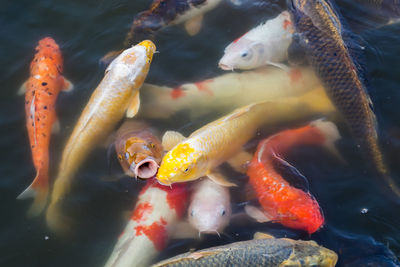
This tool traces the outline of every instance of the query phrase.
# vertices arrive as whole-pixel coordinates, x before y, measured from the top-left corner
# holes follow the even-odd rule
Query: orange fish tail
[[[48,173],[43,171],[39,170],[34,180],[31,185],[26,188],[16,199],[21,199],[34,198],[34,201],[28,212],[28,216],[36,216],[40,214],[43,210],[47,204],[48,190]]]

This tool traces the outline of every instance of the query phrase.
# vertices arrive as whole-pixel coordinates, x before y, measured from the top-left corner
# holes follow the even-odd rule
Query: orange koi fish
[[[303,179],[305,179],[297,170],[282,158],[286,153],[294,147],[300,145],[323,145],[335,152],[334,142],[340,137],[339,133],[334,123],[318,120],[305,127],[281,132],[260,142],[253,159],[249,166],[248,170],[249,182],[256,193],[263,210],[262,211],[250,206],[246,207],[246,211],[251,217],[256,218],[259,222],[271,221],[278,222],[287,227],[304,230],[311,234],[318,230],[324,224],[324,219],[320,208],[314,197],[308,192],[304,191],[289,184],[278,170],[278,166],[290,171]]]
[[[30,215],[36,215],[42,211],[46,203],[48,192],[49,145],[51,132],[53,127],[57,127],[55,106],[57,97],[61,90],[67,91],[72,89],[72,84],[62,76],[63,66],[63,60],[59,47],[51,37],[47,37],[40,40],[36,50],[36,54],[30,66],[30,78],[22,86],[20,92],[25,92],[25,102],[26,122],[34,165],[37,173],[35,178],[31,185],[17,197],[23,199],[34,196],[35,200],[29,212]]]

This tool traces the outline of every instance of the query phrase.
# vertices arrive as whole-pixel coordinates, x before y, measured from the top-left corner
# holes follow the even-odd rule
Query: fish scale
[[[338,29],[334,30],[334,21],[340,21],[334,12],[331,14],[327,14],[325,9],[321,10],[317,8],[310,13],[320,17],[314,19],[325,24],[315,26],[312,19],[302,12],[301,7],[296,7],[296,3],[292,3],[292,0],[288,0],[288,5],[291,12],[297,33],[300,35],[306,50],[309,60],[320,78],[326,89],[328,95],[346,120],[352,132],[358,146],[362,151],[367,159],[373,163],[375,172],[384,178],[393,191],[400,196],[400,191],[390,177],[388,170],[383,161],[383,156],[378,144],[376,129],[376,118],[371,108],[372,104],[367,92],[364,84],[361,78],[362,70],[357,69],[357,63],[352,56],[352,52],[343,38]],[[300,0],[306,9],[315,7],[307,4],[307,0]]]

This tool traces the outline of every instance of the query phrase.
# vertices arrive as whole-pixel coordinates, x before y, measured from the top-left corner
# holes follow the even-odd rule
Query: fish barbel
[[[294,266],[309,267],[313,266],[324,267],[331,267],[336,265],[338,258],[336,253],[319,245],[313,241],[294,240],[286,238],[276,239],[270,236],[269,238],[253,239],[255,240],[237,242],[222,246],[214,247],[201,250],[194,252],[185,253],[157,263],[152,267],[173,266],[222,266],[256,266],[275,267]]]
[[[241,151],[242,146],[253,137],[258,127],[264,124],[282,123],[286,121],[291,121],[313,115],[317,112],[333,112],[332,107],[328,101],[315,101],[316,99],[323,100],[320,94],[313,95],[308,94],[300,97],[274,102],[270,101],[252,104],[238,109],[223,117],[202,127],[193,133],[187,138],[176,132],[167,132],[163,138],[163,147],[169,151],[163,158],[162,162],[156,177],[161,184],[168,185],[177,182],[183,182],[195,180],[201,177],[206,176],[218,183],[225,186],[232,186],[233,184],[227,181],[220,175],[213,173],[213,169],[234,156],[236,154]],[[168,145],[168,139],[174,140],[175,145]],[[170,151],[167,147],[171,147]]]
[[[62,231],[63,225],[68,223],[66,218],[62,219],[59,203],[69,191],[74,175],[92,149],[101,142],[108,136],[125,114],[128,117],[133,117],[137,112],[140,105],[139,94],[139,90],[147,75],[155,48],[155,45],[150,41],[144,41],[139,44],[131,48],[126,50],[110,64],[106,71],[103,79],[93,93],[88,103],[84,109],[70,136],[63,152],[58,174],[53,187],[50,204],[47,211],[46,217],[48,225],[51,229]]]
[[[287,3],[297,33],[300,37],[302,45],[305,49],[309,60],[315,70],[323,83],[328,95],[338,110],[343,116],[347,122],[352,132],[358,146],[368,160],[372,162],[373,168],[378,175],[382,176],[396,195],[400,196],[400,191],[390,176],[387,168],[384,162],[382,153],[378,144],[377,125],[376,118],[372,108],[372,103],[365,86],[363,79],[363,71],[356,59],[355,50],[362,50],[354,41],[349,39],[349,35],[344,26],[331,1],[322,0],[288,0]]]
[[[40,40],[37,47],[35,56],[30,66],[30,78],[25,82],[21,88],[25,93],[25,102],[26,126],[28,131],[34,165],[37,173],[35,178],[31,185],[23,192],[17,198],[22,199],[34,196],[35,200],[29,211],[29,215],[37,215],[43,210],[46,204],[47,200],[49,184],[48,178],[49,160],[49,146],[52,130],[54,126],[59,127],[57,120],[55,107],[58,94],[62,90],[66,91],[72,88],[71,83],[63,77],[62,73],[63,69],[63,60],[61,52],[56,42],[51,37],[47,37]]]

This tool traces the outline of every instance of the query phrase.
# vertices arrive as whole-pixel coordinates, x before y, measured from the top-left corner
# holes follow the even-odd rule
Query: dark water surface
[[[71,211],[81,223],[74,236],[67,240],[59,238],[46,229],[44,217],[29,219],[25,215],[31,201],[17,201],[16,197],[30,184],[35,175],[25,125],[23,97],[16,96],[17,89],[29,77],[29,66],[34,54],[34,47],[41,38],[50,35],[60,44],[64,58],[64,75],[75,84],[74,92],[60,94],[57,104],[57,111],[61,124],[61,133],[52,137],[51,146],[51,177],[55,176],[63,146],[88,98],[103,76],[104,69],[97,61],[108,51],[119,48],[135,14],[147,8],[149,1],[143,0],[107,1],[81,0],[2,1],[0,13],[0,82],[1,86],[0,109],[0,266],[102,266],[110,254],[118,236],[124,226],[124,214],[132,208],[138,191],[143,183],[124,178],[116,182],[108,182],[99,178],[109,173],[105,149],[100,148],[94,151],[76,177],[74,186],[65,204],[66,212]],[[360,156],[354,148],[344,125],[339,125],[344,137],[338,145],[349,164],[343,166],[320,149],[302,149],[293,151],[291,161],[309,180],[312,191],[324,212],[326,223],[325,227],[310,237],[340,254],[339,266],[395,266],[387,247],[400,257],[400,204],[389,197],[390,193],[381,189],[380,182],[369,175]],[[260,22],[279,13],[284,5],[284,1],[271,3],[260,1],[243,1],[244,5],[239,8],[225,1],[215,10],[207,14],[203,30],[196,37],[188,37],[181,26],[171,27],[160,32],[156,44],[160,53],[155,55],[147,82],[171,85],[212,77],[223,73],[216,65],[227,44]],[[400,185],[400,24],[365,31],[361,34],[367,44],[367,62],[371,96],[375,104],[383,148],[395,179]],[[308,239],[307,235],[286,229],[276,224],[262,224],[251,223],[244,226],[234,224],[228,228],[224,237],[207,237],[204,242],[174,241],[160,257],[170,256],[174,253],[186,251],[188,246],[204,247],[250,238],[254,231],[261,230],[280,236]],[[165,123],[170,128],[179,128],[189,123],[188,118],[178,116]],[[341,1],[343,12],[358,22],[368,19],[352,15],[354,6]],[[184,129],[187,134],[210,120],[208,115],[207,120],[199,121]]]

